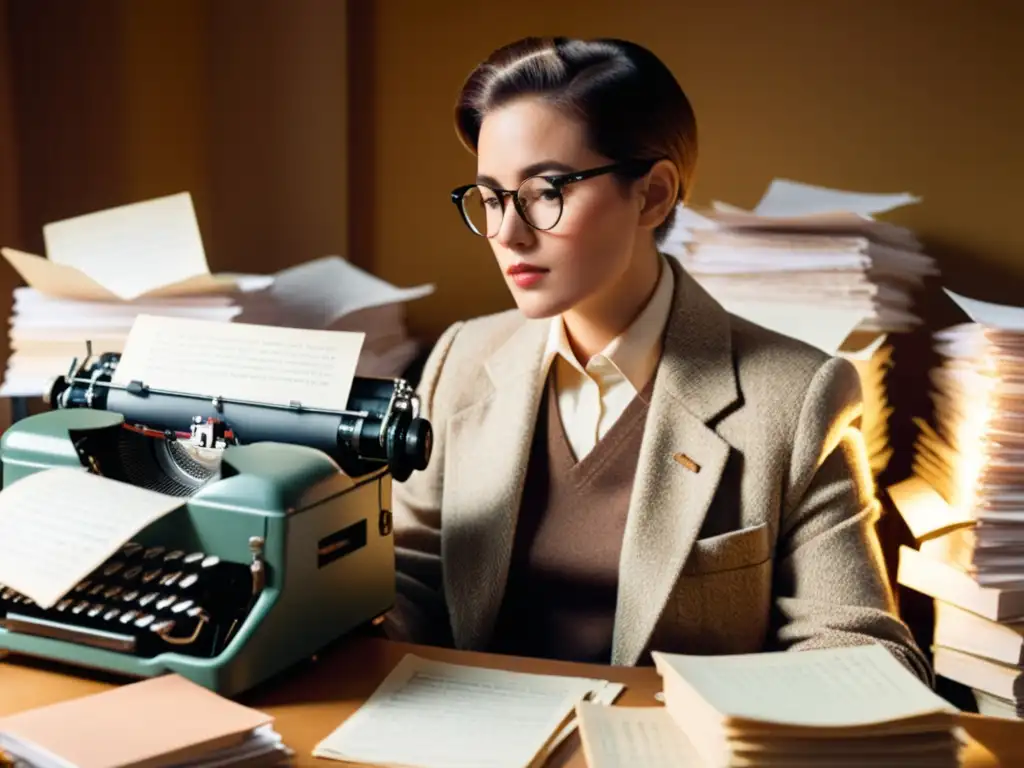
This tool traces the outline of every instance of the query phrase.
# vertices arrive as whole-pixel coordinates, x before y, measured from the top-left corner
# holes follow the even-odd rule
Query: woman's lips
[[[506,271],[518,287],[523,288],[531,287],[541,281],[546,274],[548,274],[549,270],[522,262],[520,262],[510,266]]]

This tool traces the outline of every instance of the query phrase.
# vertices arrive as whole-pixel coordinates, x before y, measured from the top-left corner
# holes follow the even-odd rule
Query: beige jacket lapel
[[[535,424],[543,389],[543,364],[549,321],[526,321],[485,363],[486,379],[479,382],[480,396],[452,415],[448,423],[443,500],[442,550],[445,562],[444,581],[455,643],[458,648],[481,648],[488,642],[504,593],[515,530]]]
[[[717,489],[729,455],[729,446],[708,424],[739,399],[733,364],[729,314],[670,258],[676,279],[673,308],[667,325],[662,358],[657,370],[627,520],[620,563],[618,601],[611,663],[631,666],[639,661],[670,596],[700,530]]]

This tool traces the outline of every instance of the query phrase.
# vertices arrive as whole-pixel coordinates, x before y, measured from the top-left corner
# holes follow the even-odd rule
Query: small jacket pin
[[[695,462],[692,458],[683,453],[675,453],[673,456],[674,460],[686,469],[696,474],[700,472],[700,465]]]

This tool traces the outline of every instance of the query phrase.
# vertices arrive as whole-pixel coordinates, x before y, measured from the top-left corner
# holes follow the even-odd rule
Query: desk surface
[[[311,757],[312,748],[360,706],[402,657],[410,652],[436,660],[529,672],[595,677],[622,683],[627,687],[616,703],[625,706],[658,706],[655,695],[661,688],[660,679],[652,668],[605,667],[447,650],[361,637],[349,640],[240,698],[241,702],[271,714],[285,742],[296,752],[295,765],[323,767],[345,763]],[[0,662],[0,716],[105,690],[117,683],[12,655]],[[963,761],[964,768],[1022,765],[1020,729],[1009,733],[989,719],[970,719],[966,724],[971,734],[989,748],[973,743]],[[575,734],[563,743],[544,768],[585,768],[586,764]]]

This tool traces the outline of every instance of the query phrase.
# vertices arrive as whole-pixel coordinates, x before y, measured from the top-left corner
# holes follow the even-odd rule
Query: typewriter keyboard
[[[249,566],[221,561],[215,556],[130,542],[82,581],[51,608],[44,609],[16,591],[0,584],[0,625],[9,631],[48,637],[144,656],[152,656],[169,651],[207,657],[219,654],[249,610],[254,595]]]

